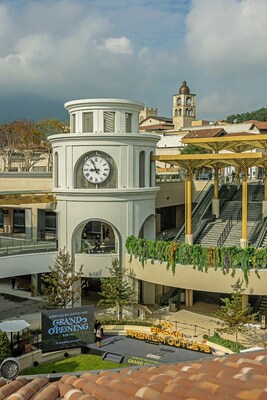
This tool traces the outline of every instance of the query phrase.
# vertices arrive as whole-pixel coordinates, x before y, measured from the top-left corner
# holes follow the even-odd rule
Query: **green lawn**
[[[54,371],[58,373],[73,372],[81,371],[94,370],[109,369],[122,368],[129,365],[115,363],[108,361],[103,361],[101,357],[93,355],[82,354],[82,355],[71,357],[64,359],[46,363],[40,364],[36,367],[31,367],[21,371],[20,375],[27,375],[50,374]]]

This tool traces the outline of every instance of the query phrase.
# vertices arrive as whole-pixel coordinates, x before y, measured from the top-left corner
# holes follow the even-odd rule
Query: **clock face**
[[[106,159],[101,156],[97,155],[95,155],[85,160],[84,164],[83,165],[83,175],[86,180],[93,184],[98,184],[103,182],[109,177],[111,168],[109,163]]]

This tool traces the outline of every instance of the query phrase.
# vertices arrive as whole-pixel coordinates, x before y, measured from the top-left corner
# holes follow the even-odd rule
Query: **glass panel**
[[[25,232],[25,210],[14,210],[13,215],[13,232],[16,233],[20,233]]]
[[[83,113],[83,132],[93,132],[93,112],[86,112],[88,113]]]

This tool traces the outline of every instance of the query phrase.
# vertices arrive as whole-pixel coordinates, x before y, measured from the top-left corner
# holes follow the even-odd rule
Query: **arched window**
[[[141,151],[139,157],[139,187],[145,187],[145,152],[143,151]]]
[[[59,153],[55,152],[54,157],[54,186],[57,188],[58,187],[59,175],[58,157],[58,154]]]
[[[177,115],[181,116],[182,114],[182,109],[180,108],[178,112],[179,114]]]
[[[189,96],[186,100],[186,105],[191,105],[191,99]]]
[[[177,105],[181,105],[181,98],[179,96],[177,99]]]
[[[179,110],[175,109],[175,117],[179,116],[178,115],[178,111]]]

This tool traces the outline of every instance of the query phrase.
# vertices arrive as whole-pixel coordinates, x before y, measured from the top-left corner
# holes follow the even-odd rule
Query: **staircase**
[[[170,299],[175,296],[179,293],[180,289],[178,288],[173,287],[167,292],[161,295],[159,302],[160,305],[163,306],[169,304],[169,299]]]
[[[195,207],[192,213],[192,230],[194,233],[194,243],[197,236],[198,236],[198,232],[203,230],[208,222],[214,219],[214,217],[211,212],[211,206],[213,198],[214,192],[214,188],[212,184],[203,197]],[[224,201],[231,191],[227,189],[227,185],[222,185],[219,191],[219,196],[220,200]],[[183,225],[179,232],[173,240],[181,243],[185,241],[185,225]]]
[[[254,226],[256,221],[260,222],[262,218],[262,204],[259,202],[249,202],[248,205],[248,215],[247,228],[248,238]],[[242,220],[237,221],[233,219],[233,226],[231,230],[224,243],[224,246],[232,246],[234,245],[239,246],[240,244],[240,240],[242,236]],[[240,206],[241,208],[241,203]]]
[[[259,317],[261,315],[263,315],[267,308],[267,296],[261,296],[261,297],[257,311],[259,313]]]
[[[242,220],[237,221],[237,215],[242,206],[241,198],[242,196],[242,190],[237,190],[230,201],[226,201],[222,207],[219,218],[207,224],[195,241],[196,244],[200,244],[206,247],[215,246],[227,223],[230,217],[232,217],[232,227],[223,245],[226,246],[240,245],[240,240],[242,236]],[[248,206],[248,220],[247,224],[248,238],[256,223],[261,221],[262,205],[260,201],[249,201]],[[248,185],[248,196],[250,200],[257,185]],[[267,243],[267,235],[265,239]]]
[[[121,363],[122,363],[124,356],[120,354],[110,353],[112,352],[108,352],[104,353],[104,354],[102,358],[102,360],[109,361],[120,364]]]

